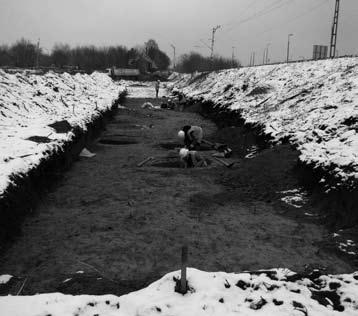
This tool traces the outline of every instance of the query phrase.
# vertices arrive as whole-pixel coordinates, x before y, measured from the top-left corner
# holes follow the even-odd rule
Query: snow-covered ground
[[[173,82],[170,86],[176,90],[182,91],[186,96],[195,99],[212,102],[216,105],[234,110],[239,110],[247,123],[257,124],[263,127],[264,133],[271,135],[276,142],[286,139],[297,146],[301,153],[300,159],[304,162],[327,171],[337,179],[338,185],[352,186],[357,184],[358,180],[358,58],[344,58],[340,59],[310,62],[274,65],[267,65],[258,67],[235,69],[194,76],[173,74],[171,78]],[[321,178],[323,184],[327,179]]]
[[[349,316],[357,315],[358,309],[358,274],[329,276],[325,275],[320,276],[316,271],[304,277],[284,269],[277,269],[264,272],[244,273],[237,274],[220,272],[214,273],[205,272],[194,269],[188,269],[188,278],[189,292],[184,295],[175,292],[175,284],[180,275],[178,271],[170,273],[146,288],[120,297],[111,295],[97,296],[74,296],[55,293],[30,296],[12,296],[0,297],[0,308],[2,316],[36,316],[40,315],[63,316],[94,316],[148,316],[152,315],[181,316],[194,316],[204,315],[219,316],[240,315],[244,316],[255,315],[295,316],[306,315],[322,316],[339,315]]]
[[[126,87],[127,93],[127,97],[130,98],[156,98],[155,86],[155,82],[148,82],[150,81],[142,82],[126,80],[122,80],[118,83]],[[168,92],[165,87],[163,83],[160,84],[159,94],[159,98],[163,97],[168,95]]]
[[[113,102],[124,89],[121,85],[115,84],[106,74],[96,73],[89,75],[77,74],[72,76],[66,73],[58,74],[50,72],[45,75],[36,75],[24,73],[9,74],[0,70],[0,198],[11,182],[14,175],[22,175],[39,165],[40,161],[63,147],[65,143],[71,140],[74,134],[71,130],[63,133],[57,133],[55,129],[48,125],[55,122],[66,120],[73,128],[78,127],[85,130],[86,125],[111,107]]]

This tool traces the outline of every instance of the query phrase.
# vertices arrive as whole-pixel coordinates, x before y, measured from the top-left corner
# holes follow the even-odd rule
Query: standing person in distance
[[[156,98],[158,98],[160,86],[160,80],[157,80],[155,84]]]

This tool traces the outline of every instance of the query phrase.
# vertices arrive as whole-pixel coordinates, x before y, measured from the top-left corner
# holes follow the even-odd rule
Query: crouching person
[[[203,132],[202,128],[198,126],[194,126],[186,125],[178,132],[178,137],[183,141],[185,146],[189,149],[196,149],[200,147],[203,137]]]
[[[179,152],[179,156],[182,164],[184,168],[186,168],[207,167],[207,163],[203,157],[197,151],[189,150],[186,148],[181,148]]]

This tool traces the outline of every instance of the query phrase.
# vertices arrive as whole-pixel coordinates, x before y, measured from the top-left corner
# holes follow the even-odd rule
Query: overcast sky
[[[208,46],[212,28],[217,25],[222,25],[216,34],[215,52],[230,58],[234,46],[235,55],[243,64],[247,64],[252,51],[256,52],[256,59],[261,61],[264,49],[268,43],[270,61],[284,60],[286,54],[287,36],[290,33],[294,34],[291,40],[291,58],[312,57],[312,44],[329,44],[335,0],[56,0],[0,0],[0,44],[10,44],[22,37],[34,42],[41,38],[41,47],[50,50],[55,43],[67,43],[72,46],[84,44],[105,45],[123,45],[130,47],[143,43],[150,38],[156,39],[162,49],[172,58],[171,43],[177,47],[177,55],[191,51],[196,51],[209,56],[209,50],[202,42]],[[358,53],[358,0],[341,0],[339,31],[337,46],[340,55]]]

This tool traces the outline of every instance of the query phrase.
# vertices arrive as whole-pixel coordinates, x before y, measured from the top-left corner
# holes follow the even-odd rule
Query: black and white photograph
[[[358,0],[0,0],[0,316],[358,316]]]

